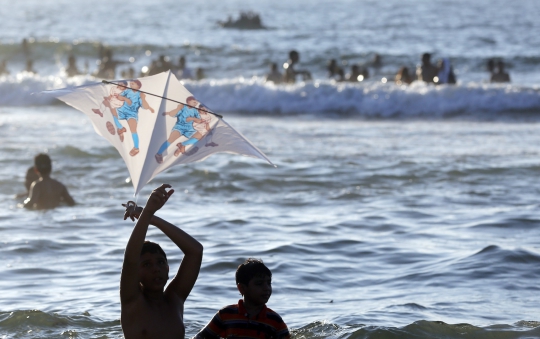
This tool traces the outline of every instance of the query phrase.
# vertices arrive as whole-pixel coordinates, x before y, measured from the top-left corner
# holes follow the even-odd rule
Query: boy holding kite
[[[135,225],[126,247],[120,282],[121,320],[122,329],[126,339],[151,338],[185,338],[185,329],[183,319],[184,304],[196,281],[199,273],[203,254],[203,246],[191,236],[176,226],[154,215],[167,201],[175,190],[166,191],[172,186],[163,184],[152,192],[144,208],[138,207],[133,203],[127,202],[124,218],[138,219]],[[176,275],[165,289],[169,272],[169,267],[166,254],[158,244],[145,240],[146,234],[150,224],[155,226],[174,242],[183,253],[184,257]]]

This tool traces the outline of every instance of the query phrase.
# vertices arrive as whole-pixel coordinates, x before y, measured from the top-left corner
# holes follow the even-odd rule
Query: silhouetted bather
[[[417,68],[417,72],[418,80],[423,81],[429,83],[434,83],[434,78],[438,75],[438,71],[437,67],[432,64],[431,63],[431,54],[425,52],[422,56],[422,65]]]
[[[510,82],[510,77],[508,73],[504,71],[504,62],[502,61],[498,61],[496,71],[492,74],[490,82],[495,83],[501,83]]]
[[[289,59],[283,66],[285,70],[284,81],[287,83],[296,83],[296,75],[302,75],[303,80],[311,80],[311,75],[309,71],[303,70],[295,70],[294,67],[298,62],[300,58],[299,54],[296,50],[289,51]]]

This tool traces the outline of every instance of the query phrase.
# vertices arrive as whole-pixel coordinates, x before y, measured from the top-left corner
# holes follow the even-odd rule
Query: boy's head
[[[158,244],[146,240],[141,250],[140,263],[140,283],[145,290],[152,291],[163,291],[168,279],[169,268],[165,252],[162,249]]]
[[[145,241],[143,244],[143,246],[141,252],[141,256],[146,253],[154,253],[152,254],[158,253],[162,255],[165,259],[167,259],[166,255],[162,248],[161,248],[159,244],[149,241]]]
[[[187,105],[192,107],[196,107],[199,103],[195,98],[196,97],[190,96],[186,99],[186,101]]]
[[[236,272],[236,281],[238,290],[244,298],[244,302],[254,305],[259,305],[266,304],[272,293],[272,288],[271,283],[272,273],[264,264],[262,260],[253,258],[249,258],[239,266]]]
[[[34,159],[34,166],[37,171],[42,175],[48,175],[50,174],[52,170],[52,166],[50,157],[47,154],[41,153],[37,155],[36,155]]]
[[[142,83],[137,79],[133,79],[135,80],[131,80],[131,88],[136,91],[140,89],[142,87]]]

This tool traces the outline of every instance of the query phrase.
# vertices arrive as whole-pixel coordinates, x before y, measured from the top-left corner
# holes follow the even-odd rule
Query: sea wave
[[[207,79],[199,81],[185,80],[184,85],[202,101],[216,112],[223,113],[236,113],[254,115],[284,115],[313,114],[323,117],[350,117],[391,119],[398,118],[436,118],[469,117],[481,119],[540,117],[540,88],[511,85],[500,85],[473,83],[456,86],[435,86],[422,83],[414,83],[409,86],[398,86],[393,84],[376,82],[357,84],[322,81],[304,82],[291,85],[277,85],[265,82],[259,76],[247,79],[241,77],[232,79]],[[58,76],[39,77],[23,74],[0,78],[0,106],[21,106],[54,105],[60,103],[52,96],[39,93],[46,90],[98,83],[99,79],[89,76],[82,76],[69,79]]]
[[[538,338],[540,334],[540,323],[536,321],[520,321],[513,324],[501,324],[483,327],[479,327],[466,323],[450,324],[440,321],[420,320],[402,327],[384,326],[375,326],[351,323],[347,325],[340,325],[325,321],[315,321],[296,329],[291,329],[292,337],[296,339],[311,339],[334,338],[350,339],[427,338],[444,338],[448,339],[459,338],[472,338],[476,339],[489,338],[514,339],[527,338]],[[3,333],[11,338],[49,338],[82,337],[114,337],[122,335],[120,324],[119,320],[105,320],[92,316],[88,312],[78,315],[66,315],[53,312],[46,312],[38,310],[17,310],[10,312],[0,312],[0,327]],[[188,322],[186,326],[188,336],[197,332],[200,328],[199,324]]]

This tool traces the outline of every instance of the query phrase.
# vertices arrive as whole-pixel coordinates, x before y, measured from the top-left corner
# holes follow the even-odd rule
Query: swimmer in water
[[[34,159],[34,167],[36,172],[40,177],[31,184],[28,197],[24,202],[24,207],[30,209],[50,209],[58,207],[63,203],[69,206],[75,205],[75,202],[64,185],[58,181],[50,177],[52,166],[50,157],[46,154],[38,154]]]

